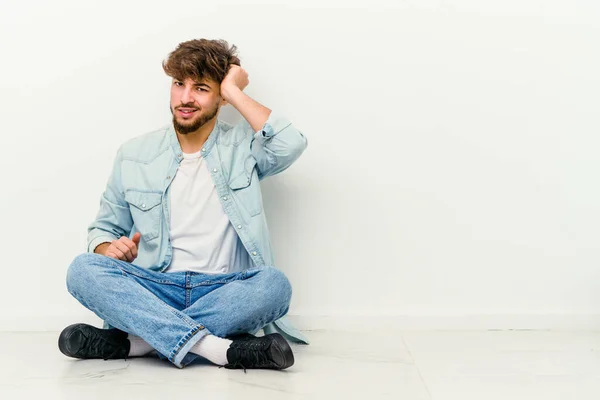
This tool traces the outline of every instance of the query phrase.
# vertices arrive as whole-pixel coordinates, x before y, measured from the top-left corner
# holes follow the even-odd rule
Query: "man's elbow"
[[[268,147],[264,148],[265,154],[255,154],[255,157],[258,162],[259,179],[278,174],[288,168],[300,157],[307,147],[308,143],[307,138],[298,130],[289,125],[285,131],[279,132],[280,135],[285,134],[285,146],[278,146],[278,148]]]
[[[288,152],[285,156],[290,164],[292,163],[300,157],[307,147],[308,143],[307,139],[300,131],[296,130],[296,134],[293,141],[289,145]]]

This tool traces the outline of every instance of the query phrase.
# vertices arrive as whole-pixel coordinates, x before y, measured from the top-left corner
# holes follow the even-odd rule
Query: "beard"
[[[170,109],[173,116],[173,123],[174,127],[178,133],[183,134],[188,134],[194,132],[211,120],[218,114],[219,108],[218,103],[214,108],[209,110],[203,115],[197,116],[196,119],[186,120],[183,124],[178,120],[175,113],[171,107]]]

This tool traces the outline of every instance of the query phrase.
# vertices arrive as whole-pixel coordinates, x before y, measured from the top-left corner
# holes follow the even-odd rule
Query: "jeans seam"
[[[170,311],[176,316],[179,318],[189,326],[192,328],[199,326],[203,327],[203,325],[198,325],[197,322],[190,322],[190,320],[188,316],[169,306]],[[162,301],[161,299],[158,300]]]
[[[197,325],[180,340],[176,347],[177,347],[176,350],[172,351],[170,357],[169,355],[169,360],[174,363],[174,360],[177,356],[183,347],[199,332],[205,329],[206,328],[202,325]]]
[[[222,279],[217,281],[213,281],[209,280],[200,282],[189,286],[193,288],[200,286],[208,286],[216,284],[224,284],[231,283],[238,280],[245,280],[255,276],[254,274],[248,278],[248,273],[249,269],[237,272],[235,276],[226,279]],[[261,269],[258,267],[254,269]]]
[[[156,283],[165,284],[176,286],[181,286],[176,283],[169,280],[164,280],[152,278],[145,276],[129,271],[125,271],[119,267],[120,270],[128,274],[133,275],[141,279],[151,281]]]
[[[157,283],[174,285],[175,286],[181,286],[176,283],[169,280],[165,280],[152,278],[135,273],[136,272],[127,271],[123,269],[118,261],[123,261],[121,260],[116,260],[112,257],[104,256],[104,257],[108,258],[110,262],[114,265],[124,274],[128,274],[133,275],[142,279],[148,280]]]

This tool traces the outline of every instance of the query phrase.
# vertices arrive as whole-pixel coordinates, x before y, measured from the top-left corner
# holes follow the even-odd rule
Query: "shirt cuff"
[[[274,136],[291,124],[289,120],[277,112],[272,110],[269,116],[262,129],[255,133],[254,136],[256,139],[261,138],[269,138]]]
[[[89,242],[87,252],[90,253],[94,253],[95,248],[102,243],[107,242],[109,243],[116,239],[114,237],[110,236],[100,236],[93,239]]]

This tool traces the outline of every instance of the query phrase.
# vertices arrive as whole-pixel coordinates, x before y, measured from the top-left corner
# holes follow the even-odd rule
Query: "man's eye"
[[[201,91],[207,92],[207,90],[203,88],[197,88]]]

